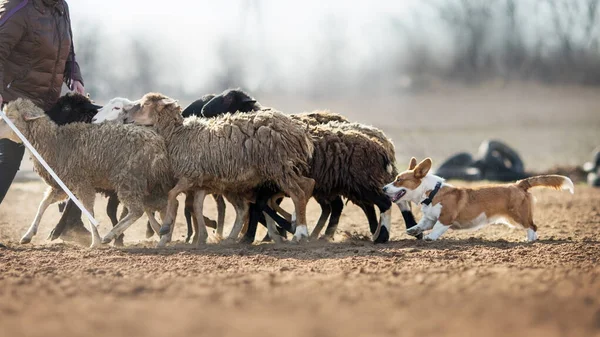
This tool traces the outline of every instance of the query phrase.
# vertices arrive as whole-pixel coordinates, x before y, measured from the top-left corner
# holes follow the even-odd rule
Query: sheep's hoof
[[[389,232],[385,226],[381,226],[381,228],[378,237],[373,240],[375,244],[383,243],[387,243],[389,240]]]
[[[170,241],[168,236],[164,235],[166,236],[162,236],[157,245],[157,248],[162,248],[166,247],[166,244]]]
[[[114,246],[117,247],[124,247],[123,237],[121,237],[117,238],[114,242]]]
[[[102,245],[96,242],[94,243],[93,243],[88,247],[91,248],[98,248]]]
[[[305,225],[303,226],[299,226],[296,228],[292,242],[299,243],[308,241],[309,236],[307,227]]]
[[[159,235],[164,236],[162,235],[166,235],[170,233],[170,226],[167,225],[163,225],[163,227],[162,225],[159,231]]]
[[[27,244],[31,242],[32,238],[31,237],[24,236],[22,239],[21,237],[20,244]]]

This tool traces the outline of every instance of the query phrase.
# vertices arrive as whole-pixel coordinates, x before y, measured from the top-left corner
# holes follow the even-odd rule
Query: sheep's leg
[[[172,226],[176,218],[177,210],[178,203],[176,198],[180,194],[191,188],[191,185],[186,178],[181,178],[177,183],[175,187],[169,191],[168,195],[168,199],[167,210],[162,226],[159,233],[161,235],[170,235]]]
[[[276,243],[279,244],[283,242],[284,240],[282,236],[280,236],[277,228],[276,223],[268,214],[264,213],[263,213],[266,221],[268,234],[271,239]]]
[[[186,195],[184,207],[184,214],[186,222],[187,228],[187,234],[185,243],[186,242],[187,244],[192,237],[194,233],[194,229],[197,228],[197,223],[196,219],[192,217],[194,200],[193,191],[186,191],[185,193]]]
[[[384,195],[381,195],[375,199],[375,202],[380,211],[380,219],[378,229],[372,238],[375,243],[385,243],[389,241],[391,225],[391,207],[392,203],[388,197]]]
[[[213,195],[213,197],[217,205],[217,210],[218,214],[217,221],[217,226],[216,231],[218,236],[221,237],[223,236],[223,232],[225,217],[226,204],[222,195]]]
[[[233,227],[228,237],[228,241],[233,241],[237,240],[241,231],[245,221],[249,214],[249,204],[246,202],[237,198],[234,200],[229,199],[233,202],[236,213],[236,216]]]
[[[117,212],[118,206],[120,202],[118,198],[115,194],[110,194],[108,197],[108,201],[106,209],[107,214],[111,222],[113,227],[118,223],[117,214]]]
[[[411,202],[407,201],[403,201],[397,204],[400,210],[405,223],[406,228],[407,230],[417,225],[417,223],[412,212]],[[421,233],[417,235],[416,234],[416,238],[420,240],[423,238],[423,233]]]
[[[335,233],[337,229],[342,211],[344,207],[342,198],[339,196],[331,202],[331,214],[328,226],[322,239],[328,240],[332,240]]]
[[[297,217],[297,224],[293,240],[295,242],[299,242],[308,239],[308,233],[306,217],[306,208],[308,200],[311,197],[315,182],[313,179],[302,177],[298,181],[299,185],[293,186],[289,189],[290,193],[288,193],[294,204],[296,217]]]
[[[207,194],[205,190],[197,190],[194,194],[194,205],[193,203],[194,214],[198,224],[197,229],[196,235],[197,241],[197,246],[205,245],[208,237],[208,234],[205,223],[203,215],[203,205],[206,195]]]
[[[192,229],[188,228],[188,237],[186,237],[186,243],[190,242],[195,245],[197,244],[198,236],[198,227],[199,225],[196,216],[192,214],[190,214],[190,216],[192,224]],[[191,233],[189,232],[191,229]]]
[[[94,189],[80,189],[77,194],[86,210],[89,212],[92,217],[94,217],[94,206],[96,195]],[[100,246],[100,237],[97,228],[97,226],[92,223],[91,219],[88,219],[89,224],[90,228],[90,232],[92,236],[92,240],[90,248],[94,248]]]
[[[366,216],[369,224],[370,233],[373,235],[377,232],[379,225],[376,212],[373,204],[365,202],[366,203],[360,203],[359,206],[362,209]]]
[[[157,235],[160,230],[160,225],[156,219],[153,211],[148,210],[145,212],[148,218],[148,222],[153,230]]]
[[[292,215],[283,209],[277,201],[278,199],[282,199],[283,198],[281,194],[275,195],[277,196],[272,197],[269,203],[269,206],[275,211],[281,215],[286,221],[291,223],[292,221]]]
[[[320,207],[321,205],[322,212],[311,234],[310,239],[313,240],[318,239],[319,235],[326,223],[331,213],[332,207],[328,202],[321,200],[319,202],[318,200]]]
[[[121,234],[144,214],[143,208],[139,206],[128,205],[128,214],[124,218],[120,220],[117,226],[113,227],[111,231],[102,239],[102,243],[105,244],[110,243],[113,239],[117,237]]]
[[[157,243],[157,247],[165,247],[167,243],[171,241],[172,233],[170,230],[169,234],[161,236],[158,245]],[[166,207],[160,211],[160,216],[162,222],[162,219],[165,219],[167,212],[167,207]],[[178,202],[176,199],[176,207],[178,207]],[[176,217],[173,219],[173,223],[175,223]]]
[[[30,227],[24,236],[21,238],[20,243],[25,244],[30,243],[32,239],[37,233],[38,228],[42,217],[46,210],[50,205],[66,198],[66,194],[61,190],[48,187],[41,202],[40,203],[35,217]]]

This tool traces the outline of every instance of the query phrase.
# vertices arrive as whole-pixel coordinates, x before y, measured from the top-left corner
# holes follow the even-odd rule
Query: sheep
[[[59,125],[78,122],[91,123],[94,116],[102,106],[96,105],[87,97],[77,93],[69,93],[57,99],[57,101],[46,113],[52,121]],[[65,206],[63,206],[61,218],[55,227],[50,233],[49,238],[53,240],[61,236],[66,228],[80,229],[77,225],[73,225],[74,222],[81,222],[81,212],[74,204],[72,200],[68,200]],[[118,222],[116,214],[119,201],[114,191],[100,191],[109,198],[106,211],[111,221],[114,227]],[[119,246],[123,246],[123,234],[115,240],[115,245]]]
[[[144,125],[154,125],[160,135],[165,137],[174,174],[178,181],[176,185],[169,193],[169,204],[160,234],[168,233],[176,210],[171,204],[178,194],[187,190],[195,189],[194,208],[197,220],[201,219],[204,198],[207,192],[223,194],[234,203],[238,215],[228,239],[237,239],[242,227],[244,217],[248,212],[247,202],[255,199],[254,189],[265,184],[273,184],[292,198],[298,217],[298,223],[294,236],[294,241],[302,241],[308,238],[308,231],[306,225],[306,204],[314,186],[314,180],[303,176],[308,168],[308,162],[312,156],[313,146],[303,125],[279,112],[272,111],[249,114],[228,114],[211,119],[191,118],[183,119],[179,105],[172,99],[157,93],[150,93],[142,97],[135,106],[126,110],[126,121]],[[198,244],[205,242],[207,235],[203,222],[198,225],[200,237]],[[269,235],[273,233],[275,227],[269,227]]]
[[[281,195],[280,191],[263,187],[257,194],[257,203],[251,204],[250,209],[251,216],[247,230],[244,236],[243,242],[250,243],[254,241],[257,225],[257,221],[263,223],[268,221],[275,220],[280,227],[279,234],[284,236],[286,229],[292,227],[291,220],[291,215],[277,205],[279,204]],[[325,110],[317,110],[317,111],[293,114],[289,116],[307,125],[313,126],[332,121],[348,121],[344,116]],[[329,204],[321,203],[322,211],[319,221],[324,223],[331,213],[331,218],[328,228],[332,227],[334,232],[343,208],[343,201],[339,195],[331,200]],[[263,107],[257,102],[256,109],[267,111],[272,108]],[[283,219],[277,213],[273,211],[273,207],[278,212],[284,215]],[[267,213],[271,219],[265,219],[263,212]],[[268,233],[262,241],[267,241],[269,238]],[[278,200],[275,204],[271,199]]]
[[[390,161],[384,172],[375,167],[375,170],[380,178],[385,179],[386,173],[388,177],[395,177],[398,173],[395,158],[395,148],[393,142],[380,130],[374,127],[358,123],[354,123],[335,121],[325,124],[325,126],[347,132],[349,131],[361,133],[372,142],[374,146],[382,148],[386,156]],[[413,215],[410,203],[404,203],[399,203],[398,206],[400,209],[407,229],[417,225]],[[376,227],[377,223],[374,210],[372,205],[362,203],[362,207],[369,221],[371,230]],[[338,223],[330,221],[326,231],[326,237],[332,236],[335,231]],[[323,225],[313,228],[312,236],[317,236]],[[381,196],[377,196],[376,199],[381,199]],[[384,202],[380,201],[382,207]]]
[[[206,95],[189,105],[182,113],[183,118],[201,114],[199,113],[206,103],[211,103],[209,116],[216,113],[223,114],[229,112],[250,112],[262,108],[262,106],[247,94],[240,89],[229,89],[218,95],[211,94]],[[107,121],[112,121],[123,122],[122,108],[125,106],[130,106],[135,103],[127,99],[119,98],[115,98],[106,104],[98,113],[94,118],[95,123]],[[192,227],[192,221],[197,229],[197,220],[190,215],[193,208],[193,192],[186,193],[185,209],[184,209],[188,230],[186,242],[190,240],[193,232]],[[214,196],[217,203],[218,215],[218,220],[216,226],[218,236],[222,236],[222,232],[224,220],[225,203],[222,196]],[[281,233],[286,230],[291,231],[291,225],[282,222],[280,217],[278,217],[274,211],[267,209],[278,222],[286,228],[278,228]],[[258,221],[266,225],[262,210],[258,210]],[[215,228],[215,226],[210,224],[215,222],[205,217],[203,217],[207,226]],[[251,213],[257,211],[255,203],[251,203],[249,210]],[[256,193],[261,194],[260,188]],[[195,242],[196,236],[192,242]]]
[[[29,100],[17,99],[7,105],[6,114],[69,188],[73,190],[87,210],[93,215],[93,209],[96,189],[114,190],[121,201],[128,210],[128,214],[102,239],[102,243],[109,243],[146,212],[154,228],[158,231],[159,225],[150,212],[158,209],[163,215],[167,205],[167,193],[174,185],[164,140],[152,130],[131,125],[74,123],[59,126]],[[29,243],[36,233],[42,216],[48,206],[67,197],[49,173],[42,168],[38,161],[34,161],[35,169],[48,186],[47,190],[30,227],[21,240],[22,244]],[[20,140],[4,121],[0,125],[0,138],[7,138],[20,143]],[[91,247],[97,247],[100,243],[100,237],[96,227],[90,220],[90,231],[92,236]],[[113,151],[118,147],[123,151]]]
[[[385,242],[389,239],[390,216],[388,211],[392,204],[381,190],[379,182],[394,177],[396,173],[394,145],[383,132],[375,128],[357,123],[347,123],[345,117],[325,111],[292,115],[291,117],[300,120],[306,124],[311,133],[315,148],[309,176],[316,180],[313,195],[322,208],[322,213],[311,235],[311,239],[317,239],[328,217],[331,216],[324,238],[330,239],[335,232],[344,205],[339,195],[343,195],[363,209],[369,222],[370,229],[376,243]],[[416,224],[410,205],[399,205],[408,229]],[[374,204],[378,206],[382,214],[381,228],[378,225]],[[253,237],[254,234],[250,228],[246,235]]]
[[[198,116],[209,118],[218,116],[225,113],[246,112],[262,110],[262,106],[252,96],[238,88],[236,89],[228,89],[224,91],[219,95],[215,95],[201,108],[201,112]],[[189,107],[181,114],[185,117],[190,116],[185,113],[190,108]]]
[[[189,105],[182,111],[182,115],[184,118],[194,116],[203,116],[202,114],[202,110],[205,105],[213,98],[217,95],[214,94],[209,94],[202,96],[200,99],[196,100]]]
[[[59,125],[78,122],[91,123],[94,117],[103,106],[96,105],[87,97],[77,93],[68,93],[58,99],[56,103],[46,112],[50,119]],[[58,223],[48,236],[52,241],[60,236],[66,228],[83,229],[81,232],[87,232],[84,227],[74,226],[73,222],[81,222],[81,211],[74,204],[72,200],[68,200],[62,211],[63,212]],[[99,192],[108,197],[107,207],[106,212],[114,228],[118,222],[117,211],[119,203],[118,197],[114,191],[109,191],[99,190]],[[124,235],[122,233],[114,242],[115,246],[123,246]],[[151,237],[154,233],[149,221],[147,224],[147,237]],[[127,215],[127,209],[123,209],[120,219]],[[82,242],[86,239],[75,237]]]

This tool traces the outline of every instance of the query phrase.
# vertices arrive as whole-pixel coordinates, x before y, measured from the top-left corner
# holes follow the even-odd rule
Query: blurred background
[[[476,152],[480,141],[490,138],[502,139],[522,155],[527,169],[542,170],[558,165],[581,165],[600,142],[600,0],[479,0],[327,1],[225,0],[221,1],[95,0],[69,1],[73,24],[77,57],[84,74],[86,88],[97,102],[103,103],[116,95],[135,99],[152,90],[179,99],[183,107],[204,94],[220,92],[228,87],[241,87],[262,102],[289,114],[323,108],[343,114],[353,120],[380,127],[395,141],[399,161],[407,161],[412,156],[431,156],[438,164],[456,151]]]

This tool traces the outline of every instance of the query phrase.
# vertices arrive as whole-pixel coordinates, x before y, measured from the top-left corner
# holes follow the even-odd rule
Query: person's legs
[[[16,174],[20,167],[21,161],[24,155],[25,147],[22,145],[6,139],[0,139],[0,204],[1,204]]]

